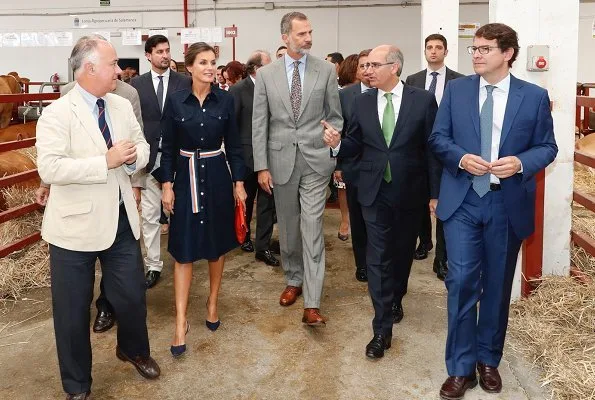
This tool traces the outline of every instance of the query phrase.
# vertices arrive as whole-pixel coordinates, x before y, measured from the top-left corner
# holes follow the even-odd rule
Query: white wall
[[[281,43],[279,29],[279,23],[282,15],[289,11],[298,10],[309,16],[314,29],[313,55],[324,57],[327,53],[339,50],[345,55],[384,43],[394,43],[401,47],[405,56],[404,77],[417,71],[421,62],[419,46],[420,40],[421,6],[402,7],[391,0],[375,0],[373,4],[386,4],[382,6],[370,6],[371,2],[364,0],[316,1],[317,8],[312,7],[313,1],[298,2],[287,0],[275,1],[276,10],[269,11],[263,10],[263,2],[255,3],[248,0],[219,0],[215,3],[210,0],[189,0],[190,7],[199,11],[189,13],[189,22],[199,26],[238,26],[239,35],[236,41],[236,60],[245,61],[253,49],[265,49],[274,52]],[[68,14],[80,14],[86,12],[105,12],[142,13],[144,29],[165,27],[169,29],[173,57],[181,61],[183,49],[177,34],[184,23],[180,1],[166,3],[161,0],[111,0],[111,7],[97,7],[99,0],[60,0],[52,3],[45,0],[28,0],[22,2],[24,9],[17,9],[14,2],[0,2],[0,32],[68,30],[74,32],[74,40],[92,31],[73,28],[73,18]],[[43,48],[4,48],[0,49],[0,73],[16,70],[23,76],[36,80],[47,80],[55,71],[63,78],[67,77],[67,59],[71,49],[65,47]],[[580,37],[581,59],[579,63],[578,80],[595,82],[595,40],[591,36],[592,21],[595,16],[595,4],[581,4]],[[488,23],[488,5],[460,5],[460,22]],[[112,38],[119,56],[123,58],[140,58],[141,73],[148,71],[148,63],[144,61],[143,46],[121,46],[121,38]],[[458,70],[466,75],[473,72],[466,47],[471,44],[471,39],[459,39]],[[232,48],[231,39],[226,39],[221,45],[221,64],[232,60]],[[117,32],[118,28],[105,28],[110,31]],[[218,8],[216,12],[212,10],[214,3]]]

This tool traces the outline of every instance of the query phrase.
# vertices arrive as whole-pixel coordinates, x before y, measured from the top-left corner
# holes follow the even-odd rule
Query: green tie
[[[395,118],[394,109],[392,101],[392,96],[393,94],[389,92],[384,94],[387,100],[387,103],[385,107],[383,116],[382,125],[382,129],[384,137],[388,147],[390,144],[395,127]],[[388,161],[384,174],[384,180],[388,183],[390,183],[392,179],[390,168],[390,164]]]

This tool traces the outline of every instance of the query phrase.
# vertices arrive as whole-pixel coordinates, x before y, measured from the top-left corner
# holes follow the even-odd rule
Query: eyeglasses
[[[468,46],[467,49],[468,53],[471,55],[475,54],[475,51],[479,51],[479,53],[483,55],[488,54],[492,49],[496,49],[499,47],[495,46]]]
[[[369,63],[361,64],[360,67],[361,69],[366,70],[369,68],[373,70],[375,70],[381,67],[387,65],[391,65],[396,63],[394,62],[389,62],[385,63]]]

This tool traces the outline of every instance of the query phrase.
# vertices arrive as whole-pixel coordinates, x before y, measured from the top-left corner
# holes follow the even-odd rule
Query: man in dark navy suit
[[[445,65],[445,58],[448,54],[447,41],[443,35],[439,34],[432,34],[425,38],[424,54],[429,67],[410,76],[405,80],[407,84],[427,90],[435,95],[439,106],[447,83],[447,81],[465,76],[452,70]],[[426,204],[421,204],[424,211],[424,216],[420,227],[419,238],[419,243],[413,258],[420,261],[427,258],[429,252],[433,246],[431,235],[432,235],[432,228],[430,211]],[[433,269],[439,279],[444,280],[447,272],[447,256],[442,222],[438,218],[436,221],[436,243],[435,256],[433,264]]]
[[[445,356],[449,376],[440,389],[441,399],[462,399],[466,390],[477,385],[477,369],[480,386],[488,393],[499,393],[503,385],[497,369],[501,360],[507,326],[511,290],[520,243],[534,231],[535,189],[535,174],[552,162],[557,154],[549,98],[546,90],[512,76],[509,71],[518,54],[519,46],[516,32],[506,25],[495,23],[483,26],[476,32],[473,45],[468,47],[476,74],[449,82],[444,95],[429,142],[431,149],[444,166],[436,215],[443,222],[449,259],[449,270],[445,281],[448,291],[448,333]],[[480,301],[479,316],[476,306]]]
[[[401,51],[392,45],[383,45],[371,50],[366,64],[371,84],[375,88],[357,96],[353,103],[349,129],[345,138],[341,139],[340,133],[324,120],[324,142],[331,147],[333,154],[342,157],[353,157],[361,154],[358,193],[368,237],[367,246],[368,286],[375,312],[373,323],[374,336],[366,348],[366,356],[370,358],[382,358],[385,350],[391,347],[392,329],[394,318],[393,302],[402,310],[401,302],[412,263],[418,230],[422,216],[421,202],[430,202],[429,187],[437,191],[437,181],[432,186],[428,182],[429,176],[436,176],[435,171],[438,167],[427,146],[427,140],[431,132],[437,108],[434,96],[427,91],[403,84],[400,80],[404,59]]]

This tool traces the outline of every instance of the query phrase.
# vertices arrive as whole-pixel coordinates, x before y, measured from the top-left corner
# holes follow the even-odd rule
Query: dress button
[[[204,165],[201,165],[202,168],[204,168]]]
[[[202,109],[203,112],[206,112],[206,109]]]
[[[204,181],[204,179],[201,179],[201,183],[205,182]]]
[[[183,123],[185,119],[183,118],[181,120]]]
[[[200,126],[204,126],[204,124],[202,123],[200,123]]]
[[[204,223],[202,219],[200,222],[200,224],[203,224]]]
[[[201,141],[204,141],[204,138],[201,138]]]
[[[204,196],[204,192],[201,192],[201,196]]]

